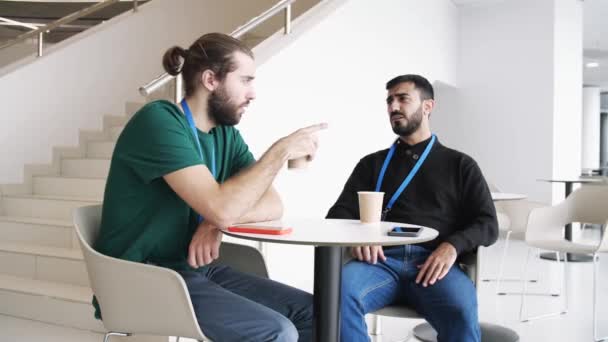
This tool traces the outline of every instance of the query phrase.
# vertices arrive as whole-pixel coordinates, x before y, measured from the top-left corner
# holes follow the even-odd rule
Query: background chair
[[[424,318],[412,308],[404,305],[395,305],[386,307],[374,312],[374,323],[372,327],[372,335],[381,335],[381,316],[405,318],[415,318],[419,319]],[[519,341],[519,337],[511,330],[497,325],[486,323],[481,323],[482,333],[482,341],[487,342],[515,342]],[[476,250],[475,252],[461,255],[457,261],[460,266],[471,279],[476,287],[479,281],[479,277],[480,255]],[[437,332],[427,323],[423,323],[416,326],[413,330],[413,335],[420,340],[426,342],[433,342],[437,341]],[[408,341],[409,337],[403,341]]]
[[[522,282],[522,276],[515,278],[504,278],[504,271],[505,263],[507,257],[511,239],[524,240],[528,217],[530,213],[533,209],[547,206],[547,204],[524,199],[525,200],[507,201],[495,203],[498,219],[499,217],[499,230],[505,234],[505,239],[497,274],[496,279],[483,279],[484,282],[494,280],[496,281],[496,293],[500,295],[504,295],[509,293],[501,291],[501,282]],[[546,293],[545,295],[555,296],[560,294],[552,293]],[[537,282],[537,279],[529,279],[528,282]],[[537,249],[535,249],[537,255],[541,252]]]
[[[84,257],[91,286],[102,310],[103,324],[108,331],[104,337],[104,342],[108,342],[111,336],[129,336],[133,334],[167,336],[187,337],[201,341],[210,341],[203,333],[197,321],[185,282],[177,272],[169,269],[141,263],[132,262],[104,255],[91,248],[98,235],[101,218],[101,205],[77,208],[73,215],[76,231]],[[268,276],[264,259],[257,249],[248,246],[226,243],[221,244],[220,258],[215,262],[228,265],[240,271],[264,277]]]
[[[481,280],[485,282],[496,281],[496,293],[500,295],[513,294],[521,294],[519,293],[507,293],[501,291],[501,282],[521,282],[521,276],[516,278],[504,278],[504,266],[507,257],[511,239],[517,239],[523,241],[527,224],[528,216],[532,209],[546,206],[546,204],[525,199],[522,200],[506,201],[495,202],[499,229],[505,236],[505,239],[497,274],[495,279],[484,277]],[[494,184],[488,183],[490,190],[497,193],[501,192]],[[537,282],[537,279],[530,279],[529,282]],[[551,293],[545,294],[554,296],[559,294]],[[535,254],[539,254],[538,249]]]
[[[598,244],[583,244],[565,240],[563,236],[563,228],[565,224],[579,222],[605,225],[608,220],[608,185],[585,185],[575,191],[562,202],[554,206],[534,209],[529,216],[525,237],[525,241],[529,246],[559,252],[570,253],[593,254],[593,330],[595,341],[600,341],[608,338],[608,336],[599,338],[597,328],[597,309],[599,253],[608,253],[608,236],[604,233]],[[524,290],[521,296],[520,321],[529,321],[534,319],[567,313],[567,304],[562,311],[531,317],[525,317],[524,312],[527,284],[523,283]],[[564,273],[564,297],[567,298],[566,275]],[[524,268],[524,277],[527,270],[528,262],[530,258],[530,252]],[[564,263],[567,264],[567,258],[564,258]]]

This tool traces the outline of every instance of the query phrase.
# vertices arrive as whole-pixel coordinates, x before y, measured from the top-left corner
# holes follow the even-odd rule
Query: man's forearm
[[[287,153],[280,149],[271,149],[265,153],[259,161],[247,169],[242,171],[219,186],[219,195],[217,199],[218,212],[222,213],[221,219],[218,223],[225,226],[238,222],[253,221],[258,221],[266,216],[271,217],[276,214],[276,208],[267,208],[265,201],[260,201],[263,196],[269,189],[278,172],[287,160]],[[255,208],[257,203],[260,203],[260,208]]]
[[[283,214],[283,205],[279,195],[271,186],[267,191],[253,207],[242,216],[239,218],[238,223],[262,222],[280,219]]]

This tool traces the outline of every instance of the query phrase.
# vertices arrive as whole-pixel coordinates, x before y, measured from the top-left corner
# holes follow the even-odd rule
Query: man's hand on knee
[[[420,270],[416,278],[416,283],[419,284],[422,280],[422,285],[425,287],[435,284],[436,281],[443,279],[450,269],[456,260],[457,254],[455,247],[448,243],[443,241],[427,259],[423,265],[419,265]]]
[[[386,261],[386,257],[384,255],[383,251],[382,246],[359,246],[355,247],[351,247],[351,253],[353,257],[360,261],[366,262],[372,264],[376,264],[378,260]]]
[[[222,237],[222,232],[216,227],[204,220],[198,227],[190,243],[188,253],[188,262],[190,266],[197,268],[209,264],[219,257],[219,249]]]

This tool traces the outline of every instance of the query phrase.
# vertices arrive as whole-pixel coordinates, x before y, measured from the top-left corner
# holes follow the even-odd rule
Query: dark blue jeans
[[[454,265],[443,279],[427,287],[414,283],[419,270],[417,265],[422,265],[429,255],[430,251],[418,246],[407,245],[385,250],[386,262],[379,262],[374,265],[354,260],[344,266],[342,276],[341,321],[341,341],[346,342],[369,341],[366,324],[364,318],[365,314],[372,312],[391,304],[405,304],[412,307],[423,316],[437,331],[439,342],[480,342],[480,330],[478,320],[476,291],[473,283],[458,266]]]
[[[312,324],[313,320],[312,295],[305,292],[271,280],[242,273],[225,266],[203,267],[196,271],[187,271],[179,272],[186,282],[198,322],[204,334],[214,341],[228,342],[263,341],[276,341],[287,342],[304,341],[308,342],[312,340]]]

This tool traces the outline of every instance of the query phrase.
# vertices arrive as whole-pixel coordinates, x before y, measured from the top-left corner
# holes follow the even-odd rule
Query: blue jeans
[[[369,341],[366,324],[364,318],[366,314],[392,304],[404,304],[412,307],[423,316],[438,332],[438,342],[480,342],[480,330],[478,320],[476,291],[473,283],[467,275],[455,264],[444,278],[427,287],[414,283],[419,270],[417,265],[422,265],[432,252],[419,246],[407,245],[385,250],[386,261],[374,265],[354,260],[344,266],[342,274],[341,319],[341,341],[346,342]]]
[[[313,303],[311,294],[265,278],[261,278],[236,271],[226,266],[208,266],[196,271],[179,271],[186,283],[198,322],[204,334],[214,341],[239,342],[279,341],[283,342],[312,341]]]

